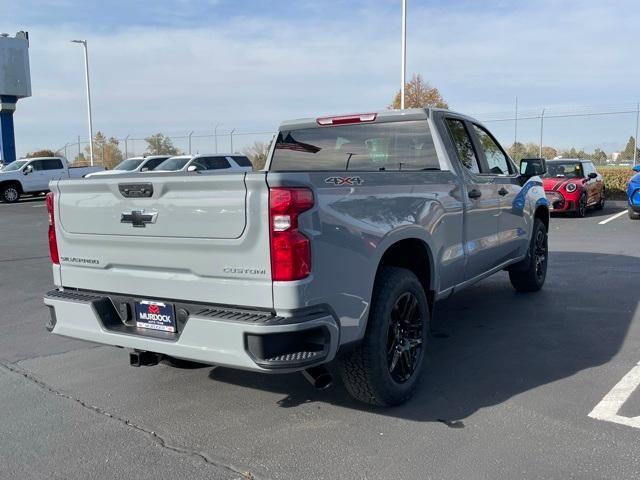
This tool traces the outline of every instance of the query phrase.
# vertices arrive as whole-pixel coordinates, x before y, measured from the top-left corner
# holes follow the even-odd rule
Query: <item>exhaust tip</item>
[[[323,390],[329,388],[332,384],[333,380],[332,376],[326,368],[322,366],[318,366],[307,369],[302,372],[304,377],[310,382],[312,386],[318,390]]]

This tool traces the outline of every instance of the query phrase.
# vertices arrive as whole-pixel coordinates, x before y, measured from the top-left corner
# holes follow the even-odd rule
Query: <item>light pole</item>
[[[88,119],[90,139],[89,148],[90,146],[90,163],[92,167],[94,165],[93,144],[93,129],[92,122],[91,99],[90,91],[89,68],[88,57],[87,40],[72,40],[71,43],[77,43],[82,44],[84,49],[85,69],[86,87],[86,91],[88,111]]]
[[[406,72],[406,20],[407,4],[407,0],[402,0],[402,41],[401,54],[402,58],[401,63],[401,84],[400,105],[400,109],[405,109],[405,94]]]
[[[191,139],[194,132],[195,131],[190,131],[190,133],[188,135],[188,149],[190,155],[192,151],[192,144]]]
[[[217,132],[218,128],[221,124],[219,123],[215,125],[214,130],[215,148],[215,153],[218,153],[218,139]]]
[[[229,153],[234,153],[233,150],[233,136],[236,129],[235,128],[231,130],[230,135],[230,140],[231,152]]]

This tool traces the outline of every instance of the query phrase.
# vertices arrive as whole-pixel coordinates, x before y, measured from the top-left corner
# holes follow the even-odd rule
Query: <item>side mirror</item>
[[[28,166],[24,167],[23,172],[24,175],[27,175],[33,172],[33,166],[31,165],[26,165]]]
[[[197,165],[191,165],[187,167],[187,171],[190,172],[195,172],[199,170],[199,169]]]
[[[528,159],[522,159],[520,165],[520,174],[525,177],[529,178],[535,176],[539,176],[544,175],[547,171],[546,162],[544,158],[532,158]]]
[[[149,171],[149,168],[148,167],[144,167],[139,171],[144,172]]]
[[[637,166],[633,167],[633,170],[636,172],[640,173],[640,165],[635,165]]]
[[[588,178],[590,179],[594,179],[598,177],[597,173],[593,172],[592,172],[588,174]]]

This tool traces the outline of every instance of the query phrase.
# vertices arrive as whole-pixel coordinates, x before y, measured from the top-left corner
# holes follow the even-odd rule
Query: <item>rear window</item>
[[[360,171],[414,171],[439,169],[439,164],[427,121],[415,121],[348,125],[303,129],[279,132],[275,147],[270,169],[282,171],[317,170]]]
[[[252,167],[252,164],[250,160],[245,156],[232,156],[234,157],[230,157],[241,167]]]

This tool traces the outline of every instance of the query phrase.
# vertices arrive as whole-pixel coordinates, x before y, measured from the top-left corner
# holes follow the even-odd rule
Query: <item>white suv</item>
[[[220,170],[231,171],[244,171],[249,172],[253,170],[252,162],[246,156],[234,154],[199,154],[195,155],[182,155],[169,158],[159,165],[153,172],[186,171]]]

